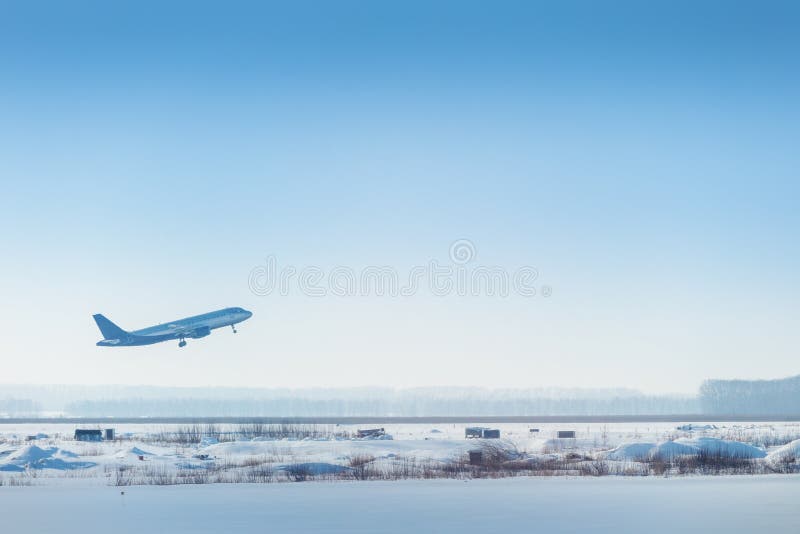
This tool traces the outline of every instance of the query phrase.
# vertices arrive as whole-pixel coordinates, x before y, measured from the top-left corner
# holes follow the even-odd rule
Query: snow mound
[[[697,448],[698,452],[702,452],[706,454],[719,455],[731,458],[748,459],[762,458],[766,457],[766,452],[762,449],[746,443],[709,437],[701,437],[699,438],[682,438],[674,441],[677,443]]]
[[[774,465],[778,465],[784,463],[796,463],[800,462],[800,439],[797,439],[772,451],[768,455],[768,462]]]
[[[697,454],[698,450],[695,446],[685,444],[672,441],[666,441],[658,444],[651,452],[651,456],[663,459],[670,459],[681,456],[688,455],[693,455]]]
[[[719,455],[723,457],[741,459],[750,459],[763,458],[767,455],[764,450],[743,442],[731,441],[708,437],[686,438],[658,443],[640,442],[627,443],[602,454],[601,457],[611,460],[626,461],[643,461],[655,458],[669,459],[680,456],[696,456],[702,454]]]
[[[154,453],[143,450],[138,447],[134,446],[128,451],[132,454],[139,456],[152,456]]]
[[[22,467],[12,464],[0,464],[0,472],[23,472],[25,469]]]
[[[56,447],[46,448],[44,449],[34,445],[30,445],[17,450],[6,458],[0,468],[5,471],[17,471],[22,470],[26,467],[34,469],[45,469],[68,470],[94,467],[96,464],[92,462],[72,461],[64,460],[76,458],[76,454],[69,451],[62,450]]]
[[[652,451],[657,448],[656,443],[639,442],[630,443],[624,444],[602,455],[607,459],[611,460],[626,461],[647,460],[650,456]]]
[[[54,447],[43,449],[35,445],[31,445],[22,448],[16,451],[9,456],[8,461],[17,464],[32,463],[37,462],[43,459],[48,459],[54,457],[59,452],[58,448]]]

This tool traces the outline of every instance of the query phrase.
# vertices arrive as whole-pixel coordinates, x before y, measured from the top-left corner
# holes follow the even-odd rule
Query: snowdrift
[[[610,451],[602,453],[601,457],[611,460],[626,461],[644,461],[656,458],[669,459],[680,456],[697,456],[702,454],[715,455],[727,458],[744,459],[754,459],[766,457],[766,452],[759,448],[745,443],[708,437],[684,438],[658,443],[640,442],[635,442],[624,444]]]
[[[777,466],[785,464],[800,464],[800,439],[797,439],[772,451],[768,454],[767,461],[770,465]]]
[[[47,448],[41,448],[35,445],[30,445],[13,452],[5,457],[0,464],[0,470],[7,471],[21,471],[26,468],[37,469],[49,469],[64,470],[81,469],[95,466],[95,462],[77,461],[72,460],[78,456],[75,453],[55,447]]]
[[[625,444],[603,454],[603,457],[610,460],[625,461],[640,461],[649,459],[652,452],[656,447],[656,443],[646,443],[635,442]]]
[[[732,441],[708,437],[702,437],[698,438],[684,438],[676,440],[674,442],[691,447],[696,447],[699,451],[707,454],[718,455],[730,458],[745,459],[753,459],[766,457],[766,452],[762,449],[746,443],[736,441]]]

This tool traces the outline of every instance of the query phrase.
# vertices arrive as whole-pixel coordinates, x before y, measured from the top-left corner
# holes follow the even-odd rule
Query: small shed
[[[108,428],[106,429],[105,430],[105,434],[104,439],[107,441],[113,441],[115,438],[115,429],[113,428]]]
[[[472,438],[480,438],[483,436],[483,432],[484,428],[482,427],[467,427],[465,430],[465,438],[469,439]]]
[[[75,440],[80,441],[87,441],[98,442],[102,441],[103,434],[100,429],[76,429],[74,436]]]
[[[560,439],[573,439],[577,436],[574,430],[560,430],[558,431],[557,432],[557,438]]]
[[[483,461],[483,455],[481,450],[468,450],[469,460],[469,465],[482,465]]]
[[[472,438],[497,439],[500,438],[500,430],[483,427],[467,427],[465,430],[465,438],[469,439]]]

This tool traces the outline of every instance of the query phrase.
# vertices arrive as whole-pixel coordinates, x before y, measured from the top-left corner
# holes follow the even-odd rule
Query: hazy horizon
[[[631,389],[531,388],[440,387],[392,388],[378,386],[355,388],[252,388],[148,386],[94,385],[7,385],[0,387],[0,421],[9,417],[209,417],[268,417],[429,416],[620,416],[693,414],[707,416],[796,416],[800,379],[800,375],[781,379],[752,381],[707,379],[693,394],[656,394]]]
[[[31,388],[59,388],[78,389],[83,388],[101,390],[124,390],[133,392],[137,389],[147,391],[154,390],[173,391],[224,392],[291,392],[314,393],[338,392],[381,391],[405,392],[414,390],[433,392],[439,390],[449,393],[457,391],[498,392],[519,392],[545,394],[560,396],[572,394],[605,394],[614,393],[626,395],[683,396],[696,395],[705,381],[712,380],[765,382],[795,378],[795,375],[787,376],[756,377],[747,379],[738,377],[706,377],[698,383],[696,388],[687,391],[667,390],[649,390],[627,384],[611,384],[593,387],[549,384],[533,386],[485,386],[478,384],[441,384],[397,386],[379,384],[370,384],[335,386],[291,386],[287,385],[273,386],[210,384],[170,384],[148,383],[133,384],[121,383],[96,384],[85,382],[0,382],[0,398],[14,398],[9,392]]]

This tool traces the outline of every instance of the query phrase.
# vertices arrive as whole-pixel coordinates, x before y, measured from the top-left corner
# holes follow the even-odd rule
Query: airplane
[[[227,326],[232,327],[233,333],[237,333],[236,324],[248,319],[252,316],[252,312],[236,307],[232,307],[182,319],[134,331],[125,331],[101,314],[92,315],[104,338],[95,344],[98,346],[135,346],[148,345],[170,340],[179,339],[179,347],[187,346],[186,338],[196,339],[210,335],[211,330]]]

